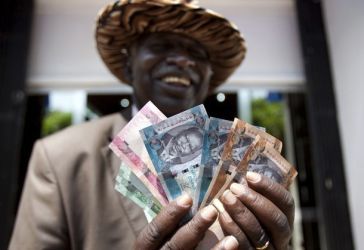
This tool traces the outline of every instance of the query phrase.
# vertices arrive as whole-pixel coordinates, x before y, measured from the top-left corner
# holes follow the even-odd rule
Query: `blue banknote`
[[[163,187],[167,194],[167,198],[171,201],[175,199],[183,193],[186,193],[193,197],[195,192],[203,145],[203,139],[205,132],[205,125],[208,120],[208,115],[203,105],[199,105],[167,119],[155,125],[152,125],[139,131]]]
[[[221,156],[231,128],[233,123],[232,121],[211,117],[207,123],[206,122],[204,141],[202,153],[201,164],[199,171],[199,175],[197,179],[197,186],[194,199],[193,212],[195,213],[199,207],[207,191],[216,169],[221,158]]]

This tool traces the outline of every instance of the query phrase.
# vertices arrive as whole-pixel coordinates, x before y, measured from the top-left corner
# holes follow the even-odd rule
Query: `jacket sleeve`
[[[29,165],[21,199],[13,232],[9,247],[9,249],[70,249],[69,240],[62,200],[55,174],[48,158],[42,141],[37,141],[34,147]]]

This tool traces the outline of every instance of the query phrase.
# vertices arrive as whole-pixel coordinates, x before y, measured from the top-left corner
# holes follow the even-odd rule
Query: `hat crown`
[[[199,1],[197,0],[127,0],[123,2],[130,3],[137,3],[148,2],[152,2],[166,4],[177,4],[192,5],[197,6],[199,5]]]

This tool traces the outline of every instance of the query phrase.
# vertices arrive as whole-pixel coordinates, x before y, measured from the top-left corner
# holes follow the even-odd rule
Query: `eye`
[[[198,48],[199,47],[195,48],[191,47],[189,50],[190,54],[194,56],[193,57],[199,60],[208,60],[209,58],[209,57],[207,53],[204,49]]]
[[[162,52],[165,48],[166,47],[162,44],[155,44],[151,46],[150,45],[150,49],[154,52]]]
[[[173,48],[172,44],[164,42],[160,42],[152,44],[149,47],[151,51],[158,53],[160,53],[168,51]]]

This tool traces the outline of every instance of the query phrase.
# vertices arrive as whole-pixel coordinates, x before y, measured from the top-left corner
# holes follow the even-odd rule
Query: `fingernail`
[[[207,220],[210,221],[216,218],[218,213],[215,207],[211,205],[210,205],[206,207],[201,210],[201,217],[202,217]]]
[[[191,197],[187,194],[184,194],[179,197],[178,197],[176,201],[177,205],[181,206],[182,207],[190,207],[192,205],[192,201]]]
[[[230,190],[235,194],[239,196],[246,195],[248,194],[247,186],[246,185],[236,184],[238,183],[234,183],[230,186]]]
[[[231,192],[229,191],[231,190],[227,190],[223,193],[222,197],[222,201],[227,204],[231,205],[235,203],[236,202],[236,198],[234,194]]]
[[[256,199],[256,194],[252,191],[251,191],[247,185],[243,185],[235,183],[233,183],[230,187],[231,192],[237,196],[241,199],[247,199],[252,200]]]
[[[234,236],[227,236],[224,241],[223,246],[225,250],[229,250],[238,249],[239,245],[239,244],[237,240]]]
[[[212,205],[221,213],[225,212],[225,209],[223,205],[220,201],[221,200],[215,199],[212,201]]]
[[[220,214],[220,216],[222,216],[225,222],[229,223],[233,221],[229,214],[226,211],[223,205],[220,201],[221,200],[215,199],[214,199],[212,203],[219,212]]]
[[[248,171],[246,175],[246,179],[247,178],[249,182],[256,183],[260,181],[261,179],[261,175],[257,173],[250,171]]]

